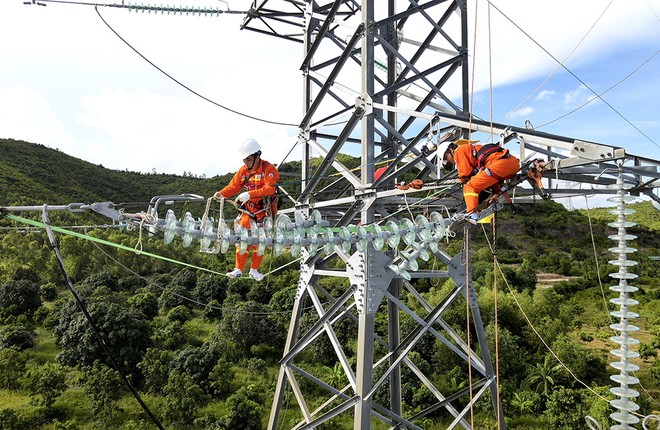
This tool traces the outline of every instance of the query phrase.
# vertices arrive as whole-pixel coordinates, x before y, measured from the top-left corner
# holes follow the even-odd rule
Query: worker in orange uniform
[[[214,198],[229,198],[237,194],[236,203],[242,205],[243,212],[238,222],[242,227],[250,229],[252,220],[258,224],[263,221],[266,216],[274,216],[277,209],[275,196],[280,175],[275,166],[261,158],[261,147],[255,139],[248,139],[241,145],[240,150],[244,165],[237,171],[227,186],[216,193]],[[258,271],[264,257],[256,254],[257,246],[249,246],[245,253],[240,254],[237,248],[235,269],[225,275],[231,278],[237,278],[241,277],[248,259],[248,253],[252,251],[249,276],[258,281],[262,281],[265,276]]]
[[[443,142],[438,148],[438,153],[442,160],[442,167],[450,170],[457,169],[459,180],[464,183],[463,193],[466,206],[466,221],[475,223],[478,218],[476,211],[479,203],[479,193],[490,188],[494,192],[500,192],[502,181],[512,178],[520,168],[519,160],[506,149],[495,143],[477,146],[476,141],[461,139],[455,142]]]

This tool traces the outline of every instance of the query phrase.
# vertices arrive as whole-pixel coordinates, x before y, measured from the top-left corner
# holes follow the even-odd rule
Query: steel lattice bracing
[[[395,2],[352,1],[312,2],[265,1],[256,3],[243,28],[298,42],[302,45],[303,96],[305,111],[300,123],[299,142],[303,147],[303,186],[294,206],[300,211],[315,207],[338,227],[360,222],[367,225],[396,214],[400,210],[401,194],[391,189],[396,177],[416,170],[436,175],[434,160],[418,150],[418,144],[435,140],[440,132],[454,138],[461,136],[459,127],[439,130],[434,110],[465,116],[467,79],[466,14],[460,2],[412,2],[405,10],[395,10]],[[368,246],[364,251],[342,250],[338,245],[335,254],[324,258],[304,252],[299,286],[268,428],[281,428],[283,400],[288,389],[298,405],[303,419],[293,428],[313,428],[339,414],[352,414],[355,429],[369,429],[376,420],[398,428],[421,428],[414,423],[441,407],[454,417],[453,426],[471,427],[466,417],[472,404],[457,406],[457,399],[471,395],[474,403],[490,390],[491,399],[497,399],[494,374],[475,296],[469,295],[479,354],[461,338],[465,328],[454,327],[443,319],[443,314],[468,294],[464,262],[468,257],[467,251],[453,258],[438,250],[437,257],[448,266],[446,271],[431,273],[417,270],[413,277],[452,277],[457,286],[441,303],[428,303],[409,281],[384,268],[402,259],[393,252],[381,253]],[[442,393],[408,356],[429,335],[469,362],[475,374],[473,385],[458,392]],[[348,385],[335,387],[324,375],[314,375],[298,366],[296,359],[316,342],[330,342]],[[411,416],[402,403],[401,372],[410,370],[438,400],[430,409]],[[327,401],[314,410],[304,388],[311,382],[327,392]],[[357,171],[347,168],[337,156],[343,153],[360,155],[361,165]],[[329,277],[345,278],[345,290],[329,291],[320,280]],[[357,345],[349,349],[344,340],[346,324],[356,333]],[[381,160],[389,160],[389,167],[375,184],[374,169]],[[418,299],[418,313],[407,307],[401,297],[405,293]],[[375,329],[377,314],[386,313],[387,332]],[[415,320],[415,329],[402,330],[400,319]],[[322,161],[312,169],[311,154],[321,154]],[[443,87],[452,83],[457,90],[452,96],[445,94]],[[316,323],[302,330],[302,321],[312,317]],[[455,180],[442,186],[456,190]]]
[[[466,3],[461,1],[306,1],[256,0],[242,28],[300,43],[304,111],[298,128],[303,164],[301,193],[293,201],[296,211],[318,210],[336,226],[371,225],[403,213],[462,208],[461,186],[453,175],[439,171],[433,148],[442,141],[453,140],[478,132],[499,135],[502,144],[518,143],[515,149],[522,159],[543,158],[550,198],[598,192],[613,193],[612,189],[592,190],[592,186],[614,185],[619,167],[632,160],[633,166],[622,167],[630,191],[652,195],[659,182],[658,161],[631,156],[619,148],[468,118],[468,48]],[[335,254],[323,258],[303,251],[299,285],[269,423],[269,429],[282,428],[284,399],[287,394],[294,397],[303,418],[292,428],[312,428],[343,413],[353,417],[355,429],[369,429],[376,420],[397,428],[420,428],[414,423],[440,408],[454,418],[449,427],[472,428],[467,417],[471,406],[490,390],[494,413],[500,420],[500,428],[505,428],[496,390],[496,382],[478,305],[471,288],[470,246],[454,258],[437,249],[434,255],[448,267],[441,272],[411,271],[412,278],[451,277],[456,286],[440,303],[428,303],[413,285],[389,268],[404,260],[400,254],[415,252],[415,244],[403,249],[381,253],[368,246],[361,251],[337,246]],[[469,363],[477,375],[465,389],[449,393],[441,392],[408,356],[429,335]],[[315,375],[300,367],[296,359],[318,342],[330,342],[347,385],[339,387],[325,375]],[[406,412],[401,393],[401,371],[412,372],[438,400],[433,407],[414,415]],[[465,327],[453,327],[442,315],[453,306],[465,306],[466,298],[476,336],[468,343],[464,337]],[[426,181],[424,198],[392,186],[406,174]],[[311,383],[327,394],[327,401],[313,409],[305,388]],[[322,280],[332,277],[345,278],[345,289],[330,291]],[[351,349],[342,340],[347,320],[358,341]],[[352,170],[343,161],[341,154],[360,155],[360,168]],[[401,298],[404,294],[417,300],[418,313],[407,307]],[[516,194],[517,201],[529,199],[534,190],[522,187]],[[401,320],[410,318],[416,322],[414,329],[403,330]],[[376,328],[375,320],[387,320],[387,330]],[[374,172],[378,166],[388,166],[375,181]],[[560,187],[566,181],[587,188]],[[321,156],[320,162],[312,166],[312,155]],[[316,322],[310,327],[302,327],[310,318]],[[456,401],[470,397],[468,405]]]

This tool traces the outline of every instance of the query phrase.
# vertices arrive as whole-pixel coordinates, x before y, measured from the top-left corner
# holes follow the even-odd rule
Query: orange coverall
[[[510,154],[508,150],[504,149],[500,151],[490,153],[482,162],[483,166],[479,166],[476,154],[484,145],[464,144],[455,149],[453,154],[460,181],[465,183],[463,192],[466,205],[466,212],[471,212],[475,210],[479,203],[479,193],[494,186],[498,189],[501,182],[514,176],[520,167],[518,159]],[[475,169],[479,171],[474,175]]]
[[[275,166],[261,159],[259,165],[250,170],[244,165],[235,174],[229,184],[219,191],[223,197],[229,198],[237,194],[242,191],[248,191],[250,195],[250,199],[245,204],[245,209],[253,215],[243,213],[240,218],[239,223],[242,227],[250,229],[251,225],[251,220],[258,222],[267,216],[271,210],[273,213],[276,209],[274,201],[268,208],[264,198],[275,195],[279,178],[279,173]],[[247,261],[249,251],[252,250],[251,269],[258,269],[264,257],[256,255],[256,246],[250,246],[244,254],[236,253],[236,263],[235,267],[243,270]]]

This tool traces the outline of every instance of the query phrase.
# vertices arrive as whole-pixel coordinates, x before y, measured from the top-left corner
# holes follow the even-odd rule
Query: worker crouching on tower
[[[259,224],[268,216],[274,217],[277,209],[275,196],[279,179],[279,173],[275,166],[261,158],[261,147],[255,139],[248,139],[241,146],[240,151],[244,164],[234,175],[229,184],[215,194],[214,198],[229,198],[241,192],[236,199],[237,205],[241,205],[242,213],[238,222],[242,227],[250,229],[252,220]],[[241,277],[251,251],[251,265],[249,276],[260,282],[264,277],[258,270],[264,257],[256,254],[257,246],[249,246],[244,254],[240,254],[237,248],[235,268],[226,275],[232,278]]]
[[[477,145],[475,141],[461,139],[455,142],[443,142],[438,148],[438,153],[442,158],[442,166],[449,170],[457,169],[459,180],[464,183],[463,193],[466,206],[466,221],[473,223],[478,219],[477,210],[479,203],[479,196],[481,192],[489,189],[495,193],[499,193],[503,181],[512,178],[520,168],[519,160],[507,150],[496,144]]]

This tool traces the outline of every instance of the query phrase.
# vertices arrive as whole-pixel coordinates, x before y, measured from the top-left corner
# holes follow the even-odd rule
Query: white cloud
[[[516,110],[508,114],[507,117],[514,119],[517,118],[525,118],[532,114],[535,110],[531,107],[527,106]]]
[[[556,91],[552,90],[543,90],[539,92],[535,98],[535,101],[541,101],[551,99],[555,94],[556,96]]]
[[[66,132],[65,125],[57,116],[48,102],[36,91],[19,86],[11,86],[4,88],[0,88],[0,129],[4,138],[15,138],[20,135],[20,139],[59,149],[65,152],[69,149],[75,140]]]
[[[563,97],[563,104],[565,109],[572,109],[582,105],[590,100],[593,100],[596,96],[589,90],[583,85],[579,85],[575,90],[567,92]]]

